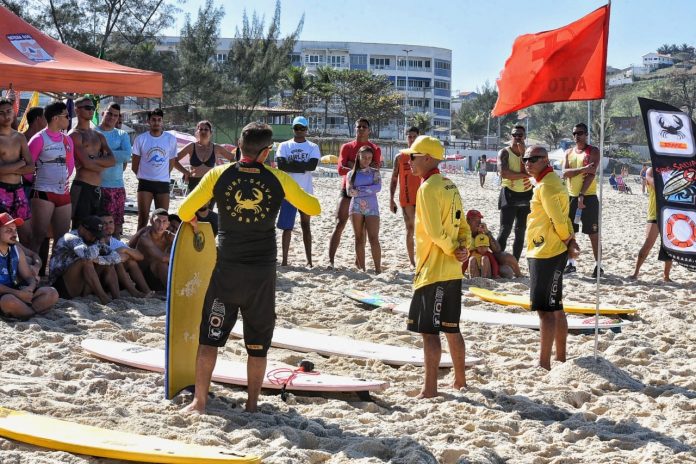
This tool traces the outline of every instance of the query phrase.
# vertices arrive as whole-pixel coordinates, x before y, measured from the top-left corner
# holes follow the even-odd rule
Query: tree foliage
[[[341,70],[335,72],[333,76],[333,84],[335,91],[335,95],[340,102],[342,111],[345,116],[349,134],[353,136],[353,122],[360,117],[364,117],[370,120],[374,134],[378,138],[380,127],[391,119],[404,117],[401,108],[401,97],[396,91],[386,76],[374,75],[368,71],[360,70]]]
[[[431,123],[432,119],[432,115],[426,111],[422,113],[416,113],[412,115],[409,119],[409,124],[418,128],[421,134],[427,133],[432,127]]]
[[[518,114],[514,112],[503,116],[499,119],[491,116],[491,112],[497,100],[498,93],[494,86],[487,81],[482,87],[476,89],[476,92],[479,96],[474,99],[464,101],[460,109],[453,117],[452,124],[455,135],[468,138],[474,140],[478,140],[488,134],[489,124],[492,132],[497,132],[498,122],[500,122],[501,133],[505,134],[509,133],[518,120]]]
[[[181,31],[181,39],[177,47],[178,55],[178,85],[171,91],[176,101],[181,101],[199,105],[209,105],[217,101],[222,88],[219,64],[212,58],[215,56],[219,37],[220,22],[224,16],[224,7],[216,7],[212,0],[206,0],[206,6],[199,8],[196,21],[192,23],[191,18],[187,15],[185,23]]]
[[[222,73],[226,90],[225,94],[220,96],[227,105],[233,109],[233,128],[239,128],[250,119],[261,103],[268,102],[278,90],[278,84],[282,75],[290,68],[290,55],[303,26],[304,16],[300,21],[295,30],[285,37],[281,37],[280,24],[281,6],[277,0],[273,17],[266,30],[264,17],[260,17],[254,12],[250,18],[245,11],[243,16],[241,31],[238,27],[227,60],[222,69]]]
[[[313,79],[308,75],[305,67],[290,66],[282,75],[279,82],[280,87],[283,91],[283,105],[286,107],[299,109],[303,112],[309,103],[308,98],[314,84]],[[289,91],[289,96],[284,93]]]

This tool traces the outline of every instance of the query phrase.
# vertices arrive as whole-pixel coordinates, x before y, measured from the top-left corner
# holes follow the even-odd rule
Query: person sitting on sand
[[[58,292],[53,287],[45,287],[37,288],[38,281],[26,261],[23,249],[17,242],[17,227],[21,227],[24,222],[21,218],[13,218],[7,213],[0,213],[0,315],[23,320],[35,315],[46,313],[58,300]]]
[[[492,278],[493,276],[490,256],[492,253],[489,247],[490,243],[488,236],[483,233],[478,233],[474,238],[474,242],[473,247],[470,253],[469,264],[469,274],[471,278],[475,277]]]
[[[99,216],[102,221],[103,227],[104,235],[101,241],[108,246],[112,251],[116,251],[121,257],[121,262],[115,265],[116,271],[121,289],[126,289],[133,297],[151,297],[153,293],[147,283],[138,263],[144,259],[143,254],[139,251],[129,247],[120,240],[114,237],[116,226],[114,218],[110,212],[102,212]]]
[[[489,247],[493,253],[493,258],[489,258],[491,262],[492,272],[494,278],[498,276],[503,278],[522,277],[518,262],[512,254],[507,252],[501,251],[501,247],[493,235],[489,230],[486,224],[482,222],[483,216],[478,210],[469,210],[466,215],[466,219],[472,233],[473,240],[473,234],[482,233],[487,235],[489,239]],[[466,272],[468,265],[468,260],[463,264],[463,272]]]
[[[149,286],[154,290],[166,290],[170,252],[175,234],[168,230],[169,224],[169,216],[168,211],[162,208],[158,208],[152,214],[150,218],[150,224],[138,231],[129,243],[129,246],[139,251],[144,255],[144,259],[139,264]]]
[[[119,254],[100,241],[104,234],[102,221],[96,216],[87,216],[78,228],[63,235],[56,243],[49,265],[49,276],[61,298],[68,299],[95,294],[103,305],[120,296],[117,273],[114,265],[122,262]]]

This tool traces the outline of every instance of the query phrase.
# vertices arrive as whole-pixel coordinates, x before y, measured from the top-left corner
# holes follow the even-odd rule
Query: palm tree
[[[299,109],[304,111],[306,104],[305,98],[313,85],[311,78],[309,78],[304,67],[300,67],[292,66],[283,74],[279,82],[282,89],[290,91],[292,95],[287,99],[284,98],[284,105]]]
[[[410,119],[410,124],[418,128],[421,134],[425,134],[432,129],[432,115],[427,112],[422,113],[414,113]]]

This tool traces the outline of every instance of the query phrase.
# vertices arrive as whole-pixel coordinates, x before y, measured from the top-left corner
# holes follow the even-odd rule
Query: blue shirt
[[[106,139],[109,146],[113,153],[115,160],[115,166],[105,169],[102,173],[101,187],[110,188],[120,188],[124,187],[123,172],[124,163],[128,163],[131,159],[132,148],[130,138],[126,132],[120,129],[115,129],[106,131],[97,126],[95,130],[103,134]]]
[[[10,246],[8,252],[8,256],[0,256],[0,284],[12,288],[17,288],[16,281],[17,283],[19,260],[18,252],[15,246]]]

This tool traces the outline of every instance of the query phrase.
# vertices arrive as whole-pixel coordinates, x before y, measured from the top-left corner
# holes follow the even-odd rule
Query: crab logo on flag
[[[54,58],[42,48],[30,34],[8,34],[6,37],[14,47],[28,59],[37,63],[41,62],[54,61]]]

